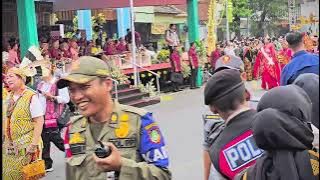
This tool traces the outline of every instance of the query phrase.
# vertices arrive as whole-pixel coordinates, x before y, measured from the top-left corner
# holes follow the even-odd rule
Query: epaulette
[[[140,116],[143,116],[147,114],[149,112],[145,110],[144,109],[131,106],[125,105],[119,104],[121,105],[119,105],[122,110],[128,112],[130,112],[136,114]]]
[[[70,122],[69,120],[68,125],[71,124],[73,124],[80,120],[85,116],[82,115],[78,115],[70,117]]]

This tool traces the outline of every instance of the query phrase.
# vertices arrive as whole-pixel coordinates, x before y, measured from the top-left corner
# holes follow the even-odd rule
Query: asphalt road
[[[168,153],[170,160],[170,169],[173,176],[173,180],[203,180],[202,148],[203,132],[202,133],[203,123],[201,117],[201,115],[208,110],[204,105],[203,94],[203,88],[192,90],[188,89],[178,93],[170,94],[164,94],[162,97],[162,102],[152,106],[146,107],[146,109],[152,112],[164,136],[167,145]],[[54,171],[48,173],[44,180],[65,180],[64,163],[64,153],[60,152],[53,144],[52,149],[52,157],[54,161],[53,167]],[[249,91],[253,92],[253,96],[252,99],[257,100],[261,97],[264,91],[260,89],[260,82],[252,81],[246,84]]]

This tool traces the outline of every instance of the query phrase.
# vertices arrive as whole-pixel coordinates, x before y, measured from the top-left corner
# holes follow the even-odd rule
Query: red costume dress
[[[121,54],[122,53],[126,51],[127,51],[127,47],[125,43],[119,43],[116,47],[117,52]]]
[[[280,85],[280,67],[276,57],[276,52],[274,46],[270,43],[261,48],[256,58],[253,75],[254,75],[254,78],[257,78],[259,74],[259,71],[261,71],[262,78],[262,82],[261,87],[264,89],[271,89]]]
[[[291,49],[287,48],[284,48],[280,50],[277,57],[279,61],[281,69],[281,70],[283,69],[285,65],[289,63],[293,56],[293,51]]]
[[[215,64],[218,58],[219,59],[221,56],[221,54],[219,50],[218,49],[214,50],[211,54],[210,61],[213,72],[215,69]]]
[[[105,51],[105,55],[112,55],[116,54],[116,47],[112,44],[107,44],[104,48],[103,50]]]
[[[170,60],[173,72],[181,72],[182,70],[181,62],[179,53],[176,51],[174,51],[171,55],[171,56]]]

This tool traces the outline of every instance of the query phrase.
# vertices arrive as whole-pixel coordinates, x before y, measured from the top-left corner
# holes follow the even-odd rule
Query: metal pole
[[[289,25],[290,31],[292,31],[292,27],[295,23],[296,25],[296,15],[294,11],[295,7],[295,0],[288,0],[288,5],[289,21]]]
[[[249,38],[249,17],[247,15],[247,35]]]
[[[226,0],[225,5],[226,10],[225,8],[226,16],[226,37],[227,35],[226,39],[228,43],[230,40],[229,24],[228,19],[228,0]]]
[[[131,17],[131,37],[132,41],[131,39],[132,47],[132,56],[134,71],[134,85],[137,86],[138,84],[137,78],[138,80],[137,74],[136,57],[136,50],[135,35],[134,18],[134,11],[133,0],[128,0],[130,1]]]
[[[159,96],[161,92],[160,91],[160,85],[159,76],[156,76],[157,83],[156,81],[157,85],[157,90]]]

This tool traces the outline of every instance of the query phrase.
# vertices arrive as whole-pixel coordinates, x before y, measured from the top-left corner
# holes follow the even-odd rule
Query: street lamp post
[[[136,51],[135,34],[134,17],[134,11],[133,0],[129,0],[130,4],[131,14],[131,35],[132,51],[132,56],[134,72],[134,85],[137,86],[138,84],[137,70],[136,61]]]
[[[228,0],[225,1],[225,5],[226,19],[226,37],[227,35],[226,39],[228,43],[230,40],[230,33],[229,29],[228,14]]]

